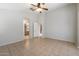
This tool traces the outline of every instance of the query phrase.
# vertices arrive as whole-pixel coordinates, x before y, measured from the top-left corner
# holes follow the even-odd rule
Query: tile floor
[[[29,40],[29,39],[24,40],[24,41],[13,44],[8,45],[0,47],[0,56],[79,56],[79,49],[77,48],[76,48],[75,44],[63,41],[53,39],[41,38],[36,38],[32,39]]]

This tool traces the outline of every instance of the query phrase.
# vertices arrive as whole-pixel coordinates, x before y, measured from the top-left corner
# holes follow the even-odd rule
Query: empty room
[[[77,3],[32,3],[34,4],[26,3],[0,3],[0,56],[79,56],[79,4]]]

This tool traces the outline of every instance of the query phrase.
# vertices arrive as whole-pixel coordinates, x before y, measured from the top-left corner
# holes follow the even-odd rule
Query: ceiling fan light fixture
[[[36,4],[31,4],[32,6],[31,10],[34,11],[40,12],[41,13],[45,11],[48,11],[47,5],[44,3],[38,3],[35,5]]]
[[[36,11],[39,12],[44,10],[40,8],[37,8]]]

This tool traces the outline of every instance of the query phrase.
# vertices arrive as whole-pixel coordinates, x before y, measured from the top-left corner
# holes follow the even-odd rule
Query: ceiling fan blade
[[[35,11],[37,9],[29,8],[33,11]]]
[[[40,7],[40,3],[38,3],[37,5],[38,9]]]
[[[44,5],[46,4],[44,3],[40,3]]]
[[[41,9],[48,10],[47,8],[43,8]]]
[[[31,3],[32,6],[37,7],[36,5],[32,4]]]

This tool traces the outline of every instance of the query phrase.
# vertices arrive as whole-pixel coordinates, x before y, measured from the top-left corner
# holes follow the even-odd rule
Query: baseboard
[[[50,37],[42,37],[44,38],[53,39],[57,40],[64,41],[72,43],[76,43],[75,42],[62,39],[58,38]]]
[[[17,41],[5,42],[7,43],[0,44],[0,46],[4,46],[16,43],[24,40],[17,40]]]

